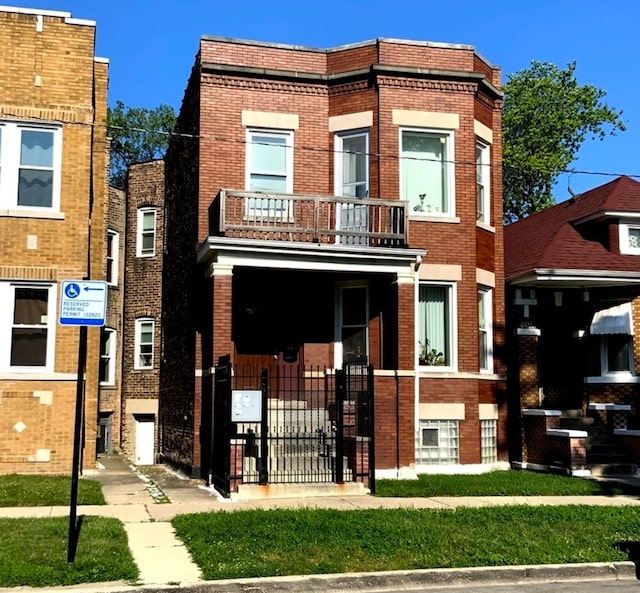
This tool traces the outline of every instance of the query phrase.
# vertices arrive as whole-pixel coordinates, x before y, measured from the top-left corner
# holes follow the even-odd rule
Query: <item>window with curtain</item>
[[[62,128],[58,126],[37,127],[32,124],[5,121],[0,123],[0,170],[1,174],[0,193],[0,207],[8,209],[28,209],[41,211],[50,210],[59,210],[60,202],[60,191]]]
[[[339,195],[346,197],[367,197],[369,189],[368,168],[368,132],[356,132],[337,135],[336,142],[337,162],[340,164],[338,168],[338,189]]]
[[[419,288],[419,329],[418,333],[419,349],[419,364],[424,366],[439,367],[452,365],[452,330],[451,323],[452,285],[435,285],[421,284]]]
[[[135,354],[134,369],[153,369],[154,339],[154,321],[151,319],[136,319],[135,346]]]
[[[254,192],[261,192],[270,194],[293,193],[293,133],[284,131],[247,130],[247,190]],[[271,196],[266,196],[262,198],[249,198],[248,203],[248,214],[273,216],[282,216],[287,213],[287,201]]]
[[[452,140],[453,136],[451,132],[439,132],[412,130],[401,130],[401,189],[402,199],[408,200],[411,213],[435,215],[452,214],[452,194],[451,187],[453,176]]]

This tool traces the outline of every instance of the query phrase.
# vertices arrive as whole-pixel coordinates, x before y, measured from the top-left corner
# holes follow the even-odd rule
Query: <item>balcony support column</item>
[[[218,360],[218,357],[227,354],[233,355],[232,330],[232,291],[233,265],[216,263],[212,263],[209,268],[213,281],[213,309],[212,314],[213,360]]]

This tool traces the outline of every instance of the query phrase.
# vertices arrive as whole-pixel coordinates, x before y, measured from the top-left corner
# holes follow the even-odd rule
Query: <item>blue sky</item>
[[[201,35],[210,35],[325,48],[382,37],[473,45],[482,56],[502,69],[503,81],[511,74],[530,65],[532,60],[552,62],[561,67],[572,61],[577,61],[576,75],[580,84],[592,84],[606,91],[605,101],[622,112],[628,131],[599,141],[586,141],[573,168],[587,172],[562,176],[555,189],[556,201],[566,200],[568,183],[578,193],[612,180],[612,174],[640,175],[640,101],[637,96],[640,79],[640,64],[637,34],[640,5],[636,0],[541,0],[530,2],[513,0],[434,2],[419,0],[322,0],[315,2],[300,0],[245,1],[185,0],[15,0],[8,5],[71,12],[74,17],[97,21],[97,55],[110,59],[109,104],[119,100],[132,107],[155,107],[164,102],[178,110]]]

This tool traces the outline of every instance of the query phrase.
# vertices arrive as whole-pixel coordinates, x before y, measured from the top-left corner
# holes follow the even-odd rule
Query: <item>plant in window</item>
[[[425,343],[419,342],[420,348],[419,355],[419,359],[422,364],[429,366],[444,366],[445,364],[444,354],[436,349],[429,347],[429,342],[427,339]]]

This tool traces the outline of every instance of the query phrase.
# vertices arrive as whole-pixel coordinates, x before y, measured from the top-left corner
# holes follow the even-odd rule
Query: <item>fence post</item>
[[[269,413],[268,408],[268,369],[263,369],[261,373],[261,389],[262,395],[261,418],[260,451],[259,478],[259,484],[268,484],[268,456],[269,452],[268,433],[269,429],[268,417]]]
[[[336,432],[335,463],[335,477],[336,483],[340,483],[344,482],[344,431],[343,425],[344,407],[346,388],[346,375],[344,369],[337,369],[336,372]]]

